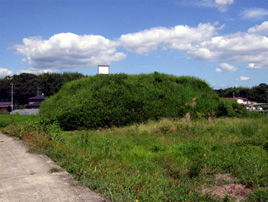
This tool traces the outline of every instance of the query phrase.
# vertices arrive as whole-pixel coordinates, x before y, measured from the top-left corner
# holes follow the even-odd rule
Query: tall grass
[[[31,121],[35,120],[37,117],[36,115],[15,115],[4,114],[0,115],[0,130],[5,127],[11,124],[15,125],[16,124],[20,124],[24,122]]]
[[[254,191],[248,198],[262,198],[267,196],[268,176],[268,121],[266,117],[261,118],[226,118],[216,119],[211,122],[204,120],[199,120],[188,122],[176,119],[162,119],[158,121],[150,121],[146,123],[133,125],[121,128],[114,127],[109,129],[65,132],[56,124],[46,129],[46,133],[37,130],[37,126],[27,127],[27,131],[20,129],[20,134],[34,147],[40,148],[84,184],[110,198],[114,201],[216,201],[220,200],[199,191],[205,186],[213,186],[213,181],[217,173],[229,173],[241,183]],[[5,130],[11,134],[13,129],[18,131],[18,127],[14,128],[10,127]]]

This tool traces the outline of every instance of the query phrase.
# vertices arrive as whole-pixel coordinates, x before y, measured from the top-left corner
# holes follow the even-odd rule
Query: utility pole
[[[11,111],[13,111],[13,84],[14,86],[13,82],[13,80],[10,85],[11,85]]]
[[[268,88],[266,92],[267,94],[267,105],[268,103]]]

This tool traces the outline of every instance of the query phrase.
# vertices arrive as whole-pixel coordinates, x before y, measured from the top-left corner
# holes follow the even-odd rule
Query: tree
[[[255,101],[260,103],[264,103],[268,102],[267,99],[268,93],[268,85],[264,83],[262,83],[258,85],[260,86],[255,86],[251,88],[240,87],[238,88],[233,88],[221,89],[214,91],[221,97],[233,97],[233,92],[234,92],[236,97],[242,97],[247,98],[250,100]]]
[[[35,96],[38,94],[44,93],[45,96],[49,96],[53,95],[57,93],[64,83],[77,79],[84,77],[84,75],[77,73],[62,73],[64,74],[56,73],[46,73],[38,75],[26,73],[22,73],[18,75],[14,75],[12,81],[14,85],[14,104],[24,105],[28,103],[28,98]],[[11,81],[8,76],[0,80],[0,101],[10,101],[10,85]]]

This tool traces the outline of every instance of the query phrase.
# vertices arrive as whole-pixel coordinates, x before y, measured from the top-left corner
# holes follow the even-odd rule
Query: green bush
[[[212,116],[216,114],[219,106],[219,98],[205,82],[192,77],[178,77],[155,72],[154,74],[130,75],[123,74],[105,75],[98,75],[85,78],[65,84],[59,93],[44,101],[39,112],[45,124],[50,124],[57,121],[62,129],[67,130],[118,126],[122,126],[146,121],[150,119],[157,120],[163,117],[183,117],[187,112],[191,112],[191,118]]]
[[[234,117],[238,117],[246,114],[246,111],[244,107],[243,107],[239,104],[233,100],[224,98],[220,98],[219,106],[218,111],[218,116]]]

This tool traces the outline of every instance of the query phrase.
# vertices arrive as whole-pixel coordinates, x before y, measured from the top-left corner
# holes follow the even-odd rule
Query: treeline
[[[13,75],[13,77],[7,76],[0,80],[0,102],[9,102],[11,99],[11,83],[13,83],[13,97],[15,105],[23,105],[28,103],[28,98],[38,95],[44,94],[44,96],[49,96],[53,95],[58,92],[62,85],[67,82],[84,77],[84,75],[79,73],[45,73],[38,75],[26,73],[22,73],[18,75]]]
[[[259,103],[267,103],[268,101],[268,85],[264,83],[262,83],[258,86],[255,86],[251,88],[247,88],[243,87],[235,88],[237,87],[224,89],[215,90],[216,93],[221,97],[234,97],[232,96],[238,97],[242,97],[247,98],[252,101],[255,101]]]

